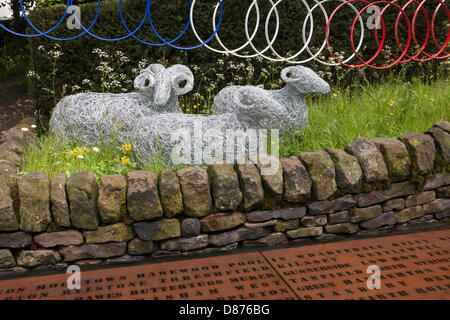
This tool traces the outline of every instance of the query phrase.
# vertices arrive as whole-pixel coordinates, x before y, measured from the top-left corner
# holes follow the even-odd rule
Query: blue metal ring
[[[157,36],[163,43],[168,45],[174,48],[182,50],[190,50],[198,48],[204,45],[210,41],[216,34],[218,31],[222,21],[222,0],[219,0],[220,12],[219,22],[216,29],[215,29],[213,33],[207,40],[200,44],[196,46],[190,47],[181,47],[173,45],[169,42],[165,41],[158,33],[155,29],[151,19],[150,10],[149,8],[148,12],[148,16],[150,24],[153,30]]]
[[[84,27],[75,15],[74,16],[76,21],[86,33],[99,40],[114,42],[112,41],[118,41],[126,39],[131,36],[134,36],[134,32],[135,33],[141,28],[145,21],[147,14],[147,9],[146,12],[141,22],[137,28],[132,32],[127,28],[126,28],[129,34],[122,37],[109,39],[98,36],[88,31],[91,28],[85,29]],[[122,18],[121,4],[122,0],[120,0],[119,3],[119,9],[121,17]],[[149,5],[149,0],[145,0],[147,1],[147,8]],[[72,4],[72,2],[74,0],[70,0]]]
[[[35,30],[39,32],[39,34],[30,35],[26,34],[18,33],[6,27],[2,24],[0,22],[0,27],[5,30],[15,35],[20,36],[31,38],[33,37],[37,37],[43,35],[45,35],[50,32],[57,28],[64,20],[67,14],[68,7],[70,6],[70,1],[72,0],[67,0],[66,8],[64,14],[64,15],[58,23],[54,27],[49,30],[45,32],[41,32],[35,29]],[[22,0],[19,0],[20,6],[23,13],[27,20],[28,22],[28,19],[23,8]]]
[[[131,35],[131,36],[140,42],[147,45],[152,46],[161,46],[165,44],[166,43],[158,43],[160,44],[155,43],[151,43],[143,40],[134,35],[134,31]],[[119,2],[119,12],[122,23],[125,28],[129,33],[130,31],[129,29],[124,21],[121,6],[121,0]],[[186,31],[190,24],[190,19],[189,19],[187,24],[181,34],[180,34],[175,38],[168,42],[171,43],[179,39]],[[148,6],[147,4],[146,11],[146,15],[144,18],[149,14],[150,10],[150,8],[151,0],[147,0]],[[191,0],[189,0],[189,8],[191,5]]]

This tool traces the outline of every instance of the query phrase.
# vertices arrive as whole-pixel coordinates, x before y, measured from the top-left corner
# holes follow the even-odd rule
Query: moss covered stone
[[[183,212],[183,200],[179,180],[177,176],[174,172],[167,170],[162,170],[159,174],[158,178],[158,182],[161,202],[165,216],[168,218],[174,217]]]
[[[50,194],[51,204],[51,208],[53,220],[58,226],[65,227],[69,227],[71,226],[69,210],[69,205],[67,200],[66,185],[67,181],[67,177],[65,173],[56,174],[51,183]]]
[[[325,226],[325,231],[328,233],[348,233],[350,234],[355,233],[359,231],[359,229],[358,225],[350,222],[347,222],[343,223],[333,224],[331,225],[329,224]]]
[[[399,137],[399,140],[403,142],[407,148],[410,156],[412,173],[415,175],[426,175],[432,172],[434,164],[435,154],[435,145],[433,139],[428,135],[416,132],[411,132]]]
[[[397,218],[397,223],[404,223],[408,221],[413,219],[422,217],[424,214],[424,210],[422,206],[417,206],[415,207],[407,208],[403,210],[396,212],[395,211],[396,220]]]
[[[301,162],[297,157],[293,156],[292,157],[280,159],[281,164],[283,169],[283,176],[284,190],[283,197],[287,202],[294,203],[305,203],[309,199],[311,192],[312,182],[309,173]]]
[[[130,240],[135,236],[132,226],[125,225],[124,223],[117,223],[112,225],[100,227],[96,230],[92,231],[84,231],[84,235],[87,243],[98,243],[117,242],[121,242]]]
[[[357,193],[361,191],[363,174],[357,158],[349,154],[342,150],[330,148],[326,148],[325,150],[331,157],[335,167],[335,177],[338,188],[341,192],[346,193]]]
[[[180,223],[178,219],[163,219],[152,222],[139,222],[134,224],[134,228],[136,232],[140,239],[145,240],[164,240],[164,239],[180,237],[181,235],[181,228]]]
[[[297,228],[297,229],[287,231],[286,233],[288,237],[292,239],[308,237],[315,236],[319,236],[323,233],[323,229],[320,225],[320,227]]]
[[[262,206],[264,197],[264,190],[262,185],[262,181],[261,177],[257,168],[254,164],[248,163],[242,164],[236,164],[235,169],[237,173],[239,180],[243,198],[243,209],[246,211],[254,210]]]
[[[253,163],[257,165],[261,176],[264,190],[274,198],[275,202],[281,200],[283,193],[283,170],[279,159],[271,155],[261,154],[256,158],[254,157],[251,159]]]
[[[116,174],[112,175],[102,175],[100,181],[100,186],[98,202],[100,216],[104,224],[110,224],[119,222],[126,216],[127,212],[126,200],[127,194],[127,183],[125,177],[120,174]]]
[[[137,237],[133,239],[128,243],[128,253],[132,255],[136,255],[149,254],[153,252],[157,249],[157,245],[152,241],[148,241],[142,240]]]
[[[138,170],[136,171],[132,171],[127,174],[128,187],[127,194],[127,206],[130,217],[135,221],[140,221],[158,218],[163,216],[163,211],[160,200],[157,185],[156,177],[151,171]]]
[[[97,228],[99,224],[97,199],[98,201],[98,186],[96,177],[92,172],[86,171],[72,173],[67,182],[67,193],[69,201],[71,223],[75,228],[92,230]]]
[[[349,211],[350,213],[350,222],[360,222],[375,218],[382,214],[382,209],[381,205],[376,205],[372,206],[363,208],[353,208]]]
[[[436,157],[435,162],[438,166],[440,165],[448,170],[450,169],[450,133],[446,131],[440,127],[435,124],[432,128],[428,129],[425,133],[431,136],[435,143],[436,151]]]
[[[409,176],[410,170],[410,163],[409,154],[407,149],[405,145],[400,141],[396,139],[392,138],[377,138],[370,140],[375,143],[383,155],[384,160],[386,164],[391,182],[397,182],[407,180]]]
[[[15,215],[13,207],[13,203],[10,192],[10,189],[7,182],[7,179],[0,177],[0,231],[17,231],[19,228],[19,221]]]
[[[0,249],[0,269],[6,268],[10,268],[15,266],[16,264],[15,258],[14,257],[10,250],[6,249]]]
[[[242,224],[246,222],[246,215],[242,213],[238,212],[231,213],[220,213],[209,215],[201,219],[200,221],[203,232],[210,232],[224,230],[233,228]]]
[[[236,210],[241,202],[242,198],[242,194],[239,187],[239,182],[237,174],[233,168],[233,166],[229,164],[219,164],[215,163],[208,166],[207,171],[215,207],[222,211]]]
[[[55,264],[61,260],[61,257],[58,251],[50,250],[21,250],[18,254],[16,259],[17,265],[25,267],[35,267],[43,265],[51,265]]]
[[[274,231],[279,232],[286,232],[284,231],[295,229],[299,227],[300,223],[299,219],[288,220],[284,220],[281,219],[277,220],[276,224],[273,229]]]
[[[206,171],[197,167],[187,167],[176,172],[179,179],[183,196],[183,201],[186,215],[194,217],[200,217],[211,213],[212,209],[212,200],[210,192],[210,187]]]
[[[329,154],[323,150],[320,150],[315,152],[305,152],[300,154],[299,157],[308,170],[310,176],[312,181],[312,193],[314,198],[318,200],[324,200],[334,195],[337,190],[337,185],[335,179],[335,169],[334,164]]]
[[[37,172],[34,172],[18,179],[18,188],[20,200],[20,228],[24,231],[34,233],[45,231],[52,221],[50,209],[50,182],[48,176]]]
[[[21,156],[10,150],[0,150],[0,158],[1,160],[5,160],[17,167],[20,167],[22,164],[22,160]]]
[[[346,146],[345,151],[346,151],[357,158],[362,170],[365,184],[363,186],[364,191],[368,191],[372,189],[379,189],[387,187],[389,184],[389,180],[388,171],[382,154],[377,147],[375,143],[365,138],[359,138]]]

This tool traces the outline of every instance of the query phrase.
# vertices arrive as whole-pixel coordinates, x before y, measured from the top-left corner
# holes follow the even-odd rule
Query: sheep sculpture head
[[[286,84],[286,85],[295,87],[295,88],[300,95],[319,94],[325,94],[330,92],[330,88],[329,84],[322,79],[313,71],[309,68],[301,66],[291,66],[284,68],[281,72],[281,78]]]
[[[134,87],[142,93],[147,95],[151,101],[153,108],[160,109],[164,109],[164,113],[168,111],[168,106],[172,106],[178,108],[178,101],[177,96],[185,94],[191,91],[194,85],[194,77],[191,70],[187,66],[178,64],[166,68],[160,64],[151,64],[145,69],[141,70],[140,75],[134,80]]]

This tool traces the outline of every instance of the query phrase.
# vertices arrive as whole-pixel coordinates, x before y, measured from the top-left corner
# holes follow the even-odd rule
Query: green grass
[[[315,151],[325,147],[342,148],[358,137],[374,138],[379,137],[397,137],[405,133],[414,131],[423,132],[437,122],[450,119],[450,84],[448,80],[439,80],[426,85],[418,81],[404,83],[397,81],[380,85],[363,87],[357,92],[339,92],[310,98],[307,102],[309,109],[309,128],[295,131],[291,134],[280,137],[280,157],[286,157],[306,151]],[[129,171],[138,168],[131,154],[122,149],[118,150],[112,146],[98,146],[98,153],[92,150],[83,152],[83,160],[69,153],[77,147],[73,144],[60,144],[52,134],[41,138],[37,147],[30,148],[25,155],[22,170],[22,174],[39,171],[52,177],[59,172],[64,172],[68,175],[74,172],[85,170],[93,171],[98,178],[103,174],[125,174]],[[144,168],[157,173],[165,167],[164,162],[156,155]],[[124,156],[130,158],[130,162],[125,164],[121,161]],[[168,167],[174,171],[181,167]]]
[[[373,138],[378,137],[397,137],[412,131],[423,132],[437,122],[450,120],[450,83],[447,79],[425,84],[418,81],[404,83],[397,81],[380,85],[362,87],[357,93],[337,91],[331,94],[314,97],[307,102],[309,113],[309,127],[303,130],[297,130],[293,133],[280,138],[280,158],[298,154],[302,152],[319,150],[326,147],[330,147],[343,149],[346,145],[359,137]]]

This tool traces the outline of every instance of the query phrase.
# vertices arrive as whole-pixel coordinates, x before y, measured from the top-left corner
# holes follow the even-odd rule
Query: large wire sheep
[[[51,131],[63,139],[89,145],[112,142],[121,143],[129,142],[131,138],[130,134],[138,120],[153,115],[163,113],[181,113],[177,97],[192,90],[194,83],[194,78],[190,69],[183,65],[174,65],[167,68],[160,64],[151,64],[145,69],[141,70],[140,75],[134,80],[134,87],[140,92],[118,94],[106,93],[96,93],[90,92],[77,94],[65,97],[58,103],[53,112],[50,123]]]

